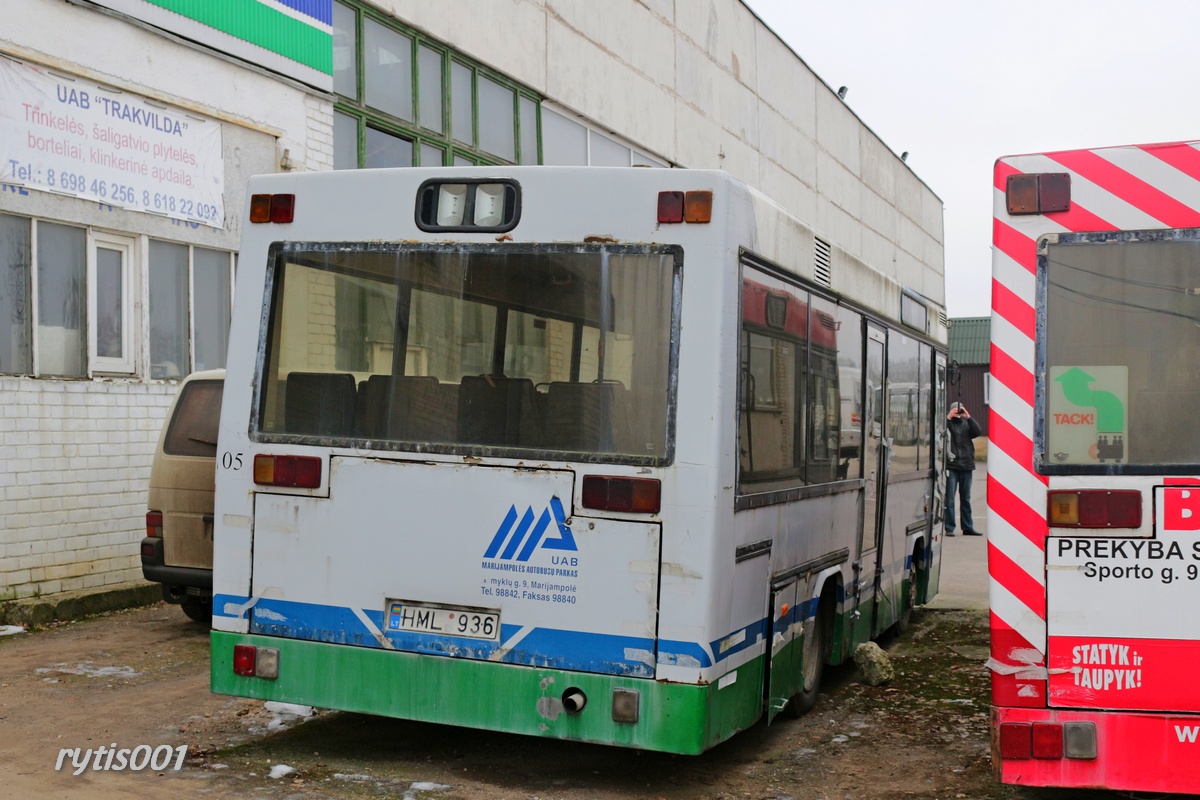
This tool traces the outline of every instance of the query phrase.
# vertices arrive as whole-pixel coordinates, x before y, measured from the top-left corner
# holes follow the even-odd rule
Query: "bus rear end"
[[[1200,657],[1200,629],[1190,612],[1200,601],[1200,430],[1193,422],[1200,399],[1200,147],[1195,142],[1036,154],[1003,158],[996,162],[988,506],[992,670],[992,753],[996,776],[1005,783],[1175,793],[1200,793],[1200,693],[1193,669]]]
[[[707,681],[657,683],[660,582],[664,509],[684,492],[672,479],[682,257],[679,245],[655,243],[657,191],[645,177],[647,218],[630,228],[626,209],[595,206],[567,178],[582,171],[512,171],[519,179],[424,169],[259,177],[244,234],[221,437],[212,675],[216,692],[471,727],[680,752],[698,752],[711,745]],[[708,558],[701,531],[696,528],[689,557]],[[694,577],[707,570],[682,563],[673,568]]]

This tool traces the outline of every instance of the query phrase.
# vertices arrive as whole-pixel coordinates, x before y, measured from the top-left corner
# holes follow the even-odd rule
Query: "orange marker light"
[[[267,194],[255,194],[251,196],[250,209],[250,223],[265,223],[270,222],[271,216],[271,195]]]
[[[684,221],[688,223],[707,223],[711,221],[713,196],[711,191],[690,191],[685,194],[684,211]]]

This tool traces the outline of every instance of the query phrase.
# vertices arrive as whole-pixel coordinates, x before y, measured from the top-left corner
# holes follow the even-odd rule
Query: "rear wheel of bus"
[[[923,574],[923,548],[919,542],[914,547],[901,598],[902,606],[894,626],[895,635],[903,635],[910,628],[913,611],[918,603],[919,591]]]

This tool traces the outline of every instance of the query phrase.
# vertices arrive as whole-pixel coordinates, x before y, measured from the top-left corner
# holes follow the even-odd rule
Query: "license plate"
[[[389,601],[387,615],[387,627],[389,631],[403,631],[491,640],[498,640],[500,632],[499,613],[477,609],[429,605],[402,601]]]

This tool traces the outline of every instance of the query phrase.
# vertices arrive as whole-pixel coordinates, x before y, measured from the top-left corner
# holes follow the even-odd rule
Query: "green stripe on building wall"
[[[305,23],[253,0],[145,0],[147,2],[223,32],[326,74],[332,74],[332,36]]]

